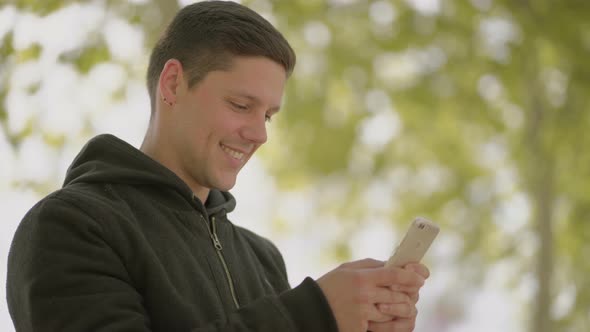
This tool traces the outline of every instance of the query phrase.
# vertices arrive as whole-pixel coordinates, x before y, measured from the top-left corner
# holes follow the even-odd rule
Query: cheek
[[[212,118],[211,116],[210,129],[214,135],[226,137],[236,135],[242,127],[245,119],[245,115],[241,114],[228,110],[220,109]]]

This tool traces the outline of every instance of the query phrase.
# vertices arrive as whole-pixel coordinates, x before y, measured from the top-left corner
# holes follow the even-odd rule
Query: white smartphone
[[[414,219],[404,237],[387,262],[384,266],[389,266],[402,267],[409,263],[415,263],[420,262],[427,251],[438,234],[440,229],[435,223],[424,218],[418,217]]]

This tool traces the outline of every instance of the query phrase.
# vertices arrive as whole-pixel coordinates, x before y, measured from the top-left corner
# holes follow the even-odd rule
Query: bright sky
[[[142,70],[146,60],[146,51],[141,47],[143,34],[97,4],[74,4],[44,18],[18,12],[11,7],[0,8],[0,39],[13,27],[16,49],[25,49],[34,42],[44,46],[40,60],[11,68],[11,90],[7,99],[10,129],[16,131],[24,127],[32,117],[39,116],[38,128],[46,132],[66,135],[69,144],[63,152],[51,150],[44,146],[39,135],[33,134],[19,154],[12,152],[0,128],[0,209],[4,217],[0,227],[0,279],[4,285],[6,273],[6,258],[13,233],[23,215],[40,198],[31,192],[9,186],[13,181],[26,179],[45,180],[58,176],[61,181],[68,165],[83,143],[80,132],[84,125],[76,114],[83,113],[90,115],[93,133],[113,133],[136,146],[140,144],[146,126],[149,107],[143,82],[130,78],[122,66],[114,63],[97,66],[85,77],[67,66],[55,63],[57,56],[65,50],[73,50],[87,39],[92,31],[99,31],[105,38],[111,52],[119,63],[135,63],[135,70]],[[306,276],[318,277],[340,263],[316,260],[328,239],[339,231],[338,220],[322,220],[317,229],[309,230],[300,226],[312,216],[306,206],[313,204],[305,192],[278,195],[272,178],[265,171],[260,160],[254,158],[243,171],[233,192],[238,199],[238,207],[231,217],[234,222],[273,239],[285,256],[292,285],[296,285]],[[471,288],[449,289],[460,285],[461,276],[454,274],[452,259],[460,239],[453,239],[443,231],[429,255],[433,275],[423,292],[419,306],[418,332],[522,331],[519,320],[524,309],[503,287],[503,276],[509,274],[509,266],[502,265],[490,270],[488,281],[465,301],[455,296]],[[388,220],[369,221],[353,239],[354,259],[368,257],[386,259],[402,234],[390,228]],[[376,146],[387,142],[397,135],[400,123],[394,112],[376,112],[363,125],[366,129],[360,138],[368,145]],[[272,212],[269,206],[279,206],[291,230],[288,236],[274,234],[271,225]],[[390,22],[396,13],[382,1],[371,11],[375,19]],[[0,331],[13,331],[5,301],[0,301]],[[372,91],[367,97],[367,104],[389,107],[382,91]],[[441,313],[466,311],[457,324],[446,324]],[[124,100],[113,102],[108,97],[112,92],[125,87],[130,91]],[[414,2],[427,13],[438,9],[438,0]],[[311,33],[319,31],[323,36],[318,42],[325,42],[331,37],[320,24],[307,26]],[[369,186],[368,195],[378,197],[388,188],[376,184]],[[42,83],[34,98],[24,94],[27,87],[36,82]],[[507,207],[507,214],[522,211],[523,202],[517,198],[514,206]],[[518,290],[523,299],[530,295],[531,289]],[[5,288],[0,286],[0,296],[5,299]],[[0,77],[7,74],[6,68],[0,68]],[[250,195],[252,188],[256,188],[258,195]],[[508,170],[504,177],[511,179]],[[441,170],[432,169],[435,175]]]

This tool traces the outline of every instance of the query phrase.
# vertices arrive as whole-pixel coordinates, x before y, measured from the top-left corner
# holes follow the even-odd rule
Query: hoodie
[[[7,298],[10,314],[17,331],[193,331],[197,332],[230,331],[337,331],[336,323],[327,301],[316,282],[308,277],[296,288],[290,288],[283,259],[276,247],[268,240],[232,223],[226,215],[235,209],[236,201],[230,193],[212,189],[204,205],[176,174],[130,145],[111,135],[99,135],[87,143],[69,168],[62,188],[44,198],[25,215],[14,236],[8,257]]]

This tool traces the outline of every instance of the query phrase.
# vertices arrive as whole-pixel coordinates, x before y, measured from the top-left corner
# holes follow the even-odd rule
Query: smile
[[[222,144],[220,144],[223,151],[230,155],[233,158],[237,160],[243,160],[244,156],[244,153],[234,150]]]

